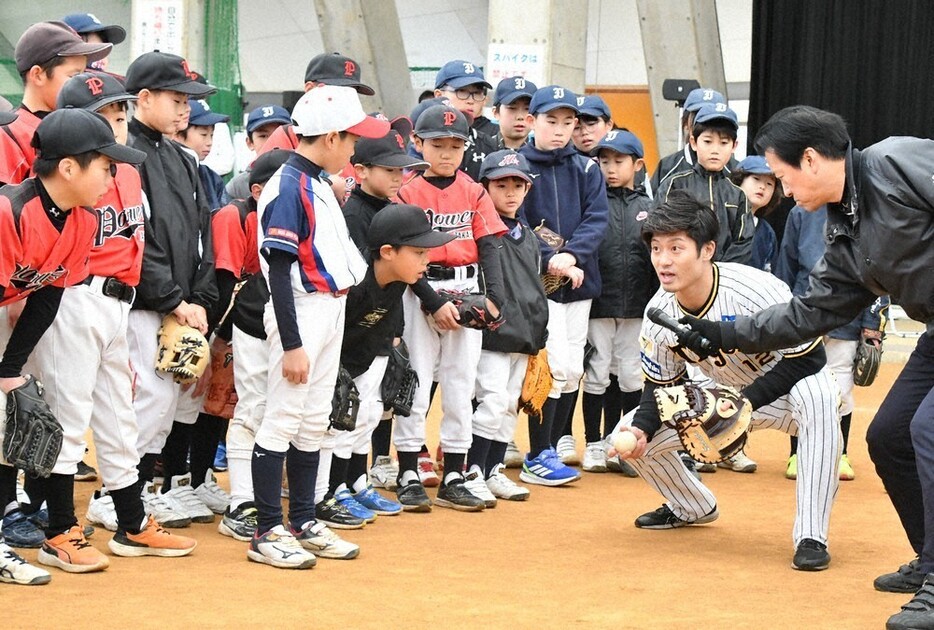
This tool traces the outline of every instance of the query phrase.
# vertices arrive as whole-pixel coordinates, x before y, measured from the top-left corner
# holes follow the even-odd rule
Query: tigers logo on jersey
[[[10,284],[21,292],[32,291],[53,283],[65,276],[68,272],[64,267],[60,265],[53,271],[41,273],[36,269],[28,266],[23,266],[17,263],[14,271],[11,275]]]
[[[118,211],[109,205],[104,207],[95,209],[99,216],[99,224],[94,244],[98,248],[109,238],[123,238],[129,240],[144,226],[144,210],[142,204]]]

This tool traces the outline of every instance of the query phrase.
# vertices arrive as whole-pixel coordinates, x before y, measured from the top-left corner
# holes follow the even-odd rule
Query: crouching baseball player
[[[825,570],[831,562],[827,547],[830,512],[838,486],[837,469],[841,443],[838,409],[839,390],[825,363],[825,352],[819,339],[792,348],[755,354],[717,353],[702,361],[684,346],[686,332],[676,332],[646,318],[641,331],[642,362],[646,383],[639,409],[622,421],[620,431],[632,432],[637,439],[634,450],[620,455],[630,460],[641,476],[667,500],[664,505],[635,519],[636,528],[667,529],[712,522],[719,516],[714,494],[688,472],[677,452],[683,446],[677,430],[668,425],[679,417],[661,418],[656,402],[680,404],[686,396],[680,389],[666,389],[685,380],[687,365],[692,364],[722,388],[728,385],[740,391],[734,400],[727,393],[711,407],[723,414],[751,407],[751,429],[772,428],[799,436],[799,473],[797,481],[797,509],[793,537],[796,549],[792,565],[796,570]],[[652,261],[664,292],[657,293],[646,308],[650,318],[653,306],[675,320],[687,312],[699,318],[721,321],[752,313],[792,298],[786,285],[769,274],[736,263],[713,263],[718,226],[714,211],[686,193],[673,194],[647,218],[641,231],[651,250]]]

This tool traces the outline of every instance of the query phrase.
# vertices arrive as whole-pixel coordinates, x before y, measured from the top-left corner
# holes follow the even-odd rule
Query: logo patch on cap
[[[96,77],[91,77],[85,81],[91,94],[95,96],[99,95],[103,92],[104,82],[100,78]]]
[[[455,113],[450,111],[443,111],[443,122],[444,126],[453,126],[457,118]]]
[[[519,166],[518,154],[514,153],[511,153],[504,156],[502,160],[497,164],[501,167],[510,166]]]
[[[526,80],[522,77],[517,77],[514,81],[514,88],[518,90],[520,90],[525,89],[526,85]]]
[[[474,74],[476,71],[475,66],[471,63],[463,63],[464,71],[467,74]]]
[[[585,96],[578,96],[576,100],[577,100],[577,103],[578,107],[582,107],[584,104],[585,100]]]
[[[344,64],[344,75],[347,77],[352,77],[356,71],[356,64],[350,60],[346,60]]]
[[[611,142],[615,140],[619,133],[618,130],[611,130],[606,134],[605,139],[606,140]]]
[[[192,80],[197,80],[198,76],[197,74],[190,70],[187,60],[183,59],[181,63],[183,70],[187,77]]]
[[[397,133],[396,132],[395,137],[395,138],[399,147],[401,150],[405,150],[405,143],[402,137]]]
[[[565,90],[561,87],[554,87],[553,90],[553,99],[558,100],[563,99],[565,95]]]
[[[722,103],[718,103],[716,104],[715,105],[715,111],[719,113],[722,113],[727,111],[728,107],[726,104]]]

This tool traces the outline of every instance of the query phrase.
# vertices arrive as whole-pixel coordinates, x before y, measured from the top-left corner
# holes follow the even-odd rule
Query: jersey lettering
[[[16,263],[14,272],[11,275],[10,284],[21,292],[25,292],[32,291],[55,282],[63,277],[67,274],[67,270],[61,265],[52,271],[41,273],[35,268]]]
[[[425,211],[433,230],[450,233],[460,240],[466,239],[473,240],[474,238],[472,227],[473,217],[476,211],[472,210],[452,213],[441,213],[429,208]]]
[[[117,238],[132,239],[137,231],[144,226],[144,210],[142,204],[129,208],[117,210],[110,205],[96,209],[99,215],[99,227],[95,238],[94,247],[100,247],[109,238]]]

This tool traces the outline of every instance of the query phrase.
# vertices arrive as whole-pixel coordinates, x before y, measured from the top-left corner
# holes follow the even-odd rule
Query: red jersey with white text
[[[430,263],[451,267],[455,267],[478,263],[477,239],[487,236],[504,234],[507,230],[485,189],[462,171],[458,170],[453,183],[444,188],[439,188],[422,176],[415,177],[402,186],[397,194],[398,202],[419,206],[424,209],[433,230],[453,234],[455,239],[440,247],[429,249],[428,254]]]
[[[0,128],[0,185],[7,184],[18,184],[30,176],[32,166],[35,160],[35,149],[30,145],[36,129],[41,121],[39,117],[24,107],[20,107],[16,111],[18,118],[9,124]]]
[[[134,287],[139,283],[144,245],[144,213],[140,175],[136,168],[128,164],[118,163],[116,175],[108,191],[94,210],[98,217],[98,228],[96,232],[89,265],[91,275],[114,278],[126,284]]]
[[[212,217],[212,231],[215,262],[215,268],[230,271],[239,281],[260,271],[258,251],[256,201],[251,197],[245,200],[236,200],[216,211]]]
[[[40,182],[33,177],[18,185],[0,188],[0,287],[4,288],[0,306],[23,299],[36,290],[48,285],[66,287],[80,283],[88,276],[90,252],[97,229],[97,215],[92,209],[80,207],[61,212],[65,217],[61,233],[53,224],[44,207],[40,195]]]

